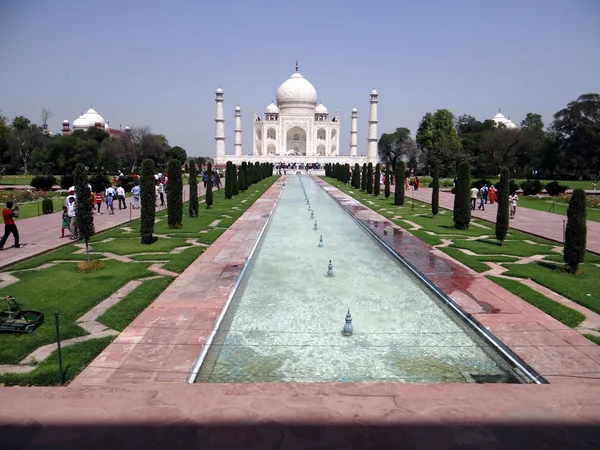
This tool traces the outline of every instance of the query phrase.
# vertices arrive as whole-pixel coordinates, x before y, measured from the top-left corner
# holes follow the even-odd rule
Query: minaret
[[[350,138],[350,157],[357,156],[357,109],[353,108],[351,112],[351,117]]]
[[[375,163],[379,160],[378,156],[377,143],[378,139],[377,134],[377,113],[378,95],[377,91],[373,89],[370,96],[370,107],[369,124],[368,147],[367,160],[370,162]]]
[[[235,111],[234,134],[234,153],[237,157],[242,155],[242,151],[241,118],[241,108],[238,106],[236,106]]]
[[[216,103],[215,131],[215,164],[219,158],[225,158],[225,139],[224,126],[223,97],[223,91],[220,87],[215,91],[216,97],[215,99]]]

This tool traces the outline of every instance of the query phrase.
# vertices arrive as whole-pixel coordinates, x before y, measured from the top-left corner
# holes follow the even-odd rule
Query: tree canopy
[[[445,175],[455,173],[456,165],[463,157],[462,144],[455,128],[455,119],[453,113],[446,109],[440,109],[433,113],[426,113],[421,122],[417,131],[416,140],[418,145],[425,155],[425,163],[428,168],[432,168],[435,162],[439,162],[441,172]]]

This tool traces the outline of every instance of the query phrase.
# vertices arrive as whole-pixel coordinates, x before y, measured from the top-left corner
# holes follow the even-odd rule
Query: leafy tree
[[[364,162],[362,167],[361,182],[361,189],[362,191],[366,191],[367,189],[367,164],[365,163]]]
[[[495,228],[496,238],[502,245],[507,235],[509,226],[509,219],[510,173],[508,168],[502,167],[500,174],[500,181],[498,185],[498,204],[496,222]]]
[[[584,262],[586,247],[587,230],[586,217],[586,193],[581,189],[575,189],[572,193],[567,212],[567,221],[565,233],[564,250],[564,260],[566,264],[567,271],[573,274],[577,273],[578,265]]]
[[[482,139],[485,132],[495,127],[495,122],[491,120],[487,120],[483,122],[478,121],[475,117],[468,115],[463,115],[458,117],[456,127],[457,133],[461,141],[461,145],[465,154],[472,160],[472,168],[475,175],[479,177],[484,177],[492,173],[498,173],[494,169],[489,159],[482,151]]]
[[[198,197],[198,191],[197,170],[196,165],[194,161],[190,161],[188,165],[189,175],[189,179],[188,181],[190,189],[189,206],[188,208],[190,217],[198,217],[199,206]]]
[[[43,140],[43,135],[41,130],[37,125],[32,124],[30,120],[22,116],[16,116],[12,122],[12,126],[13,132],[11,133],[12,143],[11,148],[14,155],[21,165],[24,175],[28,173],[29,164],[32,153],[36,147],[41,147]]]
[[[211,209],[213,204],[213,182],[212,184],[213,176],[212,163],[209,162],[207,168],[207,175],[208,173],[205,200],[207,209]]]
[[[380,192],[381,174],[381,168],[379,163],[377,163],[375,167],[374,181],[373,190],[373,195],[378,196]]]
[[[246,175],[246,170],[247,166],[246,162],[242,162],[242,163],[239,170],[238,179],[239,190],[244,192],[247,188]]]
[[[417,144],[425,153],[427,164],[431,167],[437,160],[446,177],[449,173],[453,173],[457,163],[462,157],[462,150],[461,141],[457,134],[454,124],[454,116],[448,109],[439,109],[434,114],[426,113],[419,126],[416,137]]]
[[[169,175],[167,185],[167,220],[169,228],[181,228],[182,226],[183,207],[182,200],[183,186],[181,166],[181,161],[174,159],[170,159],[168,166],[168,173]]]
[[[225,176],[225,198],[227,199],[231,199],[233,195],[233,188],[232,184],[233,178],[233,164],[231,161],[227,161],[226,165]]]
[[[373,191],[373,165],[372,163],[368,163],[367,170],[367,193],[372,195]]]
[[[439,211],[439,162],[435,161],[433,168],[434,172],[433,171],[432,190],[432,200],[431,204],[432,212],[432,216],[435,218]]]
[[[386,199],[388,199],[390,195],[390,163],[386,161],[385,174],[385,181],[384,194]]]
[[[596,180],[600,179],[600,94],[595,93],[583,94],[576,100],[569,103],[567,107],[555,113],[552,129],[556,131],[559,144],[563,149],[570,166],[579,176],[589,176]]]
[[[378,141],[378,153],[381,161],[390,163],[392,167],[396,167],[398,159],[402,159],[402,157],[407,156],[414,152],[415,147],[415,143],[408,128],[400,127],[394,133],[388,134],[384,133]]]
[[[466,161],[462,161],[458,167],[458,173],[455,191],[453,218],[454,224],[457,229],[468,229],[471,218],[471,199],[470,192],[471,188],[470,173],[470,164]]]
[[[394,204],[400,206],[404,204],[405,198],[405,180],[406,174],[404,161],[400,160],[396,165],[395,176],[395,183]]]
[[[238,168],[236,165],[232,164],[232,193],[234,196],[239,194],[239,190],[240,182],[238,178]]]
[[[73,176],[75,184],[75,193],[76,197],[75,212],[77,231],[77,235],[85,240],[87,259],[89,264],[90,257],[89,254],[89,239],[94,235],[93,210],[93,205],[91,201],[91,193],[88,184],[88,174],[83,164],[78,164],[73,172]]]
[[[186,150],[179,146],[174,146],[169,149],[166,153],[166,157],[169,159],[176,159],[180,161],[182,166],[185,163],[187,159],[187,154]]]
[[[154,230],[156,202],[155,183],[154,175],[155,173],[155,167],[153,159],[145,159],[142,163],[142,168],[140,180],[141,211],[140,212],[141,217],[140,230],[142,244],[151,244],[155,242],[153,234]]]
[[[492,173],[498,173],[502,166],[510,169],[515,169],[519,152],[524,148],[520,145],[521,139],[521,131],[517,129],[509,129],[503,124],[498,124],[497,126],[484,132],[482,137],[481,146],[483,155],[491,164],[491,169]]]

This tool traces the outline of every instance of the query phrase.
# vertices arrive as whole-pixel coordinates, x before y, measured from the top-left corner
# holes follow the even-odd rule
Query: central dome
[[[276,96],[277,106],[281,109],[287,107],[294,107],[315,108],[317,104],[317,92],[313,85],[299,73],[296,72],[286,80],[279,88]]]

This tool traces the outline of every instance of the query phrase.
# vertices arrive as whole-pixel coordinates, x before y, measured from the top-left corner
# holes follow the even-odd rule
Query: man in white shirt
[[[128,208],[127,207],[125,200],[125,189],[121,186],[120,186],[116,189],[117,199],[118,197],[119,210],[121,210],[122,209],[121,205],[123,205],[123,209],[124,209]]]
[[[474,188],[471,188],[471,209],[474,210],[475,210],[477,199],[479,191],[476,187],[472,187]]]
[[[514,194],[509,197],[510,211],[510,219],[514,219],[516,213],[517,205],[519,198],[518,194],[515,192]]]
[[[136,184],[132,189],[132,208],[135,209],[139,209],[140,207],[140,194],[141,190],[140,186],[136,183]]]
[[[113,199],[116,197],[116,193],[115,189],[111,186],[110,186],[105,189],[105,199],[108,199],[109,195],[112,195]],[[107,210],[109,210],[108,201],[107,204]]]

